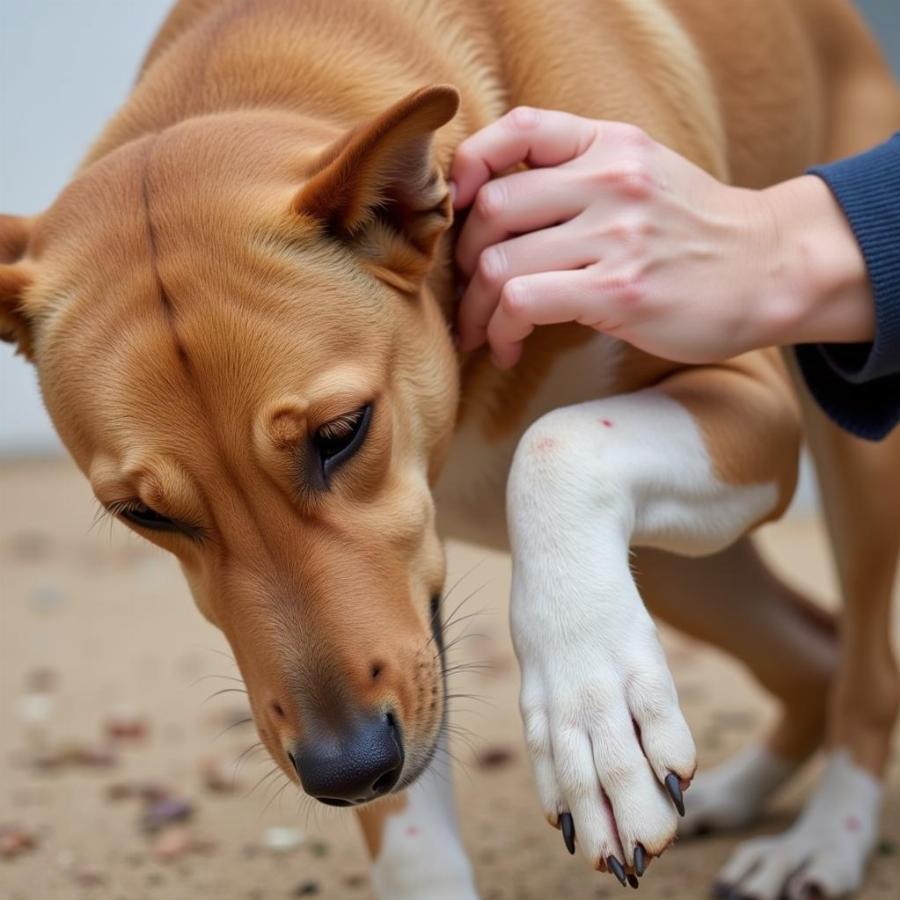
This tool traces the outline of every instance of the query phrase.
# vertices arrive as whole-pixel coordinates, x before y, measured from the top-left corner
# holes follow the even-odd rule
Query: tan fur
[[[430,493],[460,420],[479,429],[487,446],[524,430],[528,402],[563,357],[587,339],[575,328],[545,329],[529,341],[516,375],[500,375],[479,354],[459,367],[448,333],[455,298],[444,174],[461,139],[517,104],[562,108],[587,116],[630,121],[718,174],[752,187],[786,178],[842,147],[862,105],[876,123],[865,134],[872,141],[896,126],[896,92],[869,38],[845,0],[607,0],[292,0],[181,0],[156,38],[131,97],[104,130],[73,182],[46,213],[32,220],[0,218],[0,329],[37,363],[47,406],[64,441],[105,505],[137,497],[162,513],[203,527],[204,541],[152,531],[145,535],[178,556],[201,611],[224,631],[235,650],[264,742],[289,772],[284,747],[313,719],[340,719],[373,707],[396,707],[414,770],[427,762],[443,715],[439,664],[430,633],[429,598],[440,593],[445,573]],[[735,483],[776,482],[782,509],[793,489],[800,424],[783,365],[769,354],[755,354],[714,368],[688,370],[627,350],[611,383],[613,392],[660,384],[698,418],[720,476]],[[364,449],[325,492],[307,481],[308,439],[320,425],[372,401],[376,412]],[[852,469],[857,447],[831,436],[837,455]],[[880,512],[879,528],[896,530],[896,505]],[[845,526],[853,507],[832,505]]]

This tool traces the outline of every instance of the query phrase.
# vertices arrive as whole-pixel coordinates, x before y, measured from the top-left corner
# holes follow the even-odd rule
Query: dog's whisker
[[[286,788],[293,783],[287,776],[284,776],[284,783],[267,803],[263,810],[261,815],[264,815],[277,798],[279,798]]]
[[[489,662],[480,663],[476,662],[470,663],[464,662],[448,666],[445,670],[445,674],[448,676],[466,671],[481,671],[486,672],[495,670],[496,666]]]
[[[453,617],[460,611],[462,607],[479,593],[491,584],[491,580],[489,580],[472,591],[459,602],[447,616],[445,625],[453,620]],[[446,602],[449,596],[445,594],[442,598],[442,602]]]
[[[251,716],[233,722],[227,726],[214,737],[213,741],[219,740],[221,737],[229,731],[240,726],[253,722],[253,717]]]
[[[226,675],[214,673],[210,673],[198,677],[187,686],[191,688],[206,680],[213,679],[229,680],[244,685],[243,679],[235,676]]]
[[[241,752],[232,765],[232,775],[231,786],[233,790],[235,787],[240,767],[246,759],[252,758],[255,753],[264,748],[262,741],[257,741],[249,746]]]
[[[273,776],[281,771],[277,763],[275,763],[272,768],[259,779],[245,796],[243,799],[246,800],[250,798],[256,790],[260,788],[262,784]]]
[[[211,700],[223,694],[232,693],[238,693],[247,696],[247,690],[240,688],[225,688],[216,691],[209,695],[201,702],[201,706],[204,705]]]
[[[443,593],[444,600],[448,599],[452,593],[464,580],[470,576],[487,561],[488,557],[487,556],[483,556],[464,573],[458,577],[450,588]]]
[[[227,659],[233,664],[237,665],[236,661],[233,655],[227,652],[217,648],[214,648],[203,645],[195,644],[194,648],[219,655]]]
[[[443,624],[445,630],[458,623],[459,619],[457,617],[461,611],[463,606],[471,600],[484,589],[489,586],[490,582],[489,581],[477,588],[461,600],[453,610],[446,618]]]

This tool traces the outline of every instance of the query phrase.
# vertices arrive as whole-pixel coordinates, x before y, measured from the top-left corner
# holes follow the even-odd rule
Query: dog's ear
[[[357,127],[323,153],[294,203],[298,212],[318,219],[330,233],[351,244],[374,273],[401,290],[414,293],[431,264],[436,242],[452,222],[452,204],[445,182],[432,154],[434,132],[454,117],[459,105],[459,94],[452,86],[440,85],[423,88],[404,98],[376,118]]]
[[[31,231],[31,219],[23,217],[0,215],[0,339],[17,344],[19,353],[30,359],[32,350],[31,331],[23,305],[24,295],[32,280],[30,267],[22,261]]]

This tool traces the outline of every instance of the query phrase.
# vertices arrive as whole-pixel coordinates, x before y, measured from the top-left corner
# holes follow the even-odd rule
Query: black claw
[[[638,877],[643,876],[647,866],[646,853],[642,845],[638,844],[635,848],[634,853],[634,865],[635,871]]]
[[[567,812],[559,815],[559,822],[564,842],[569,853],[575,855],[575,831],[573,819],[571,814]]]
[[[675,806],[680,816],[684,817],[685,813],[684,800],[679,777],[674,773],[670,773],[665,780],[665,786],[672,799]]]
[[[614,856],[607,857],[607,864],[610,870],[624,887],[626,884],[626,877],[623,864]]]
[[[638,889],[640,884],[637,877],[635,875],[629,874],[627,877],[628,884],[634,889]]]

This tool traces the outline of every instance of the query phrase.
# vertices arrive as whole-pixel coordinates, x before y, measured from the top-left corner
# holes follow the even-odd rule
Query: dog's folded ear
[[[297,212],[317,219],[331,234],[351,244],[374,274],[401,290],[414,293],[430,267],[436,243],[452,221],[452,203],[444,180],[433,156],[433,139],[435,131],[454,117],[459,105],[459,93],[451,86],[439,85],[423,88],[407,96],[375,118],[355,128],[322,154],[294,201]]]
[[[32,280],[30,267],[22,261],[29,238],[32,220],[24,217],[0,215],[0,339],[18,344],[18,352],[31,359],[31,331],[23,305],[25,293]]]

